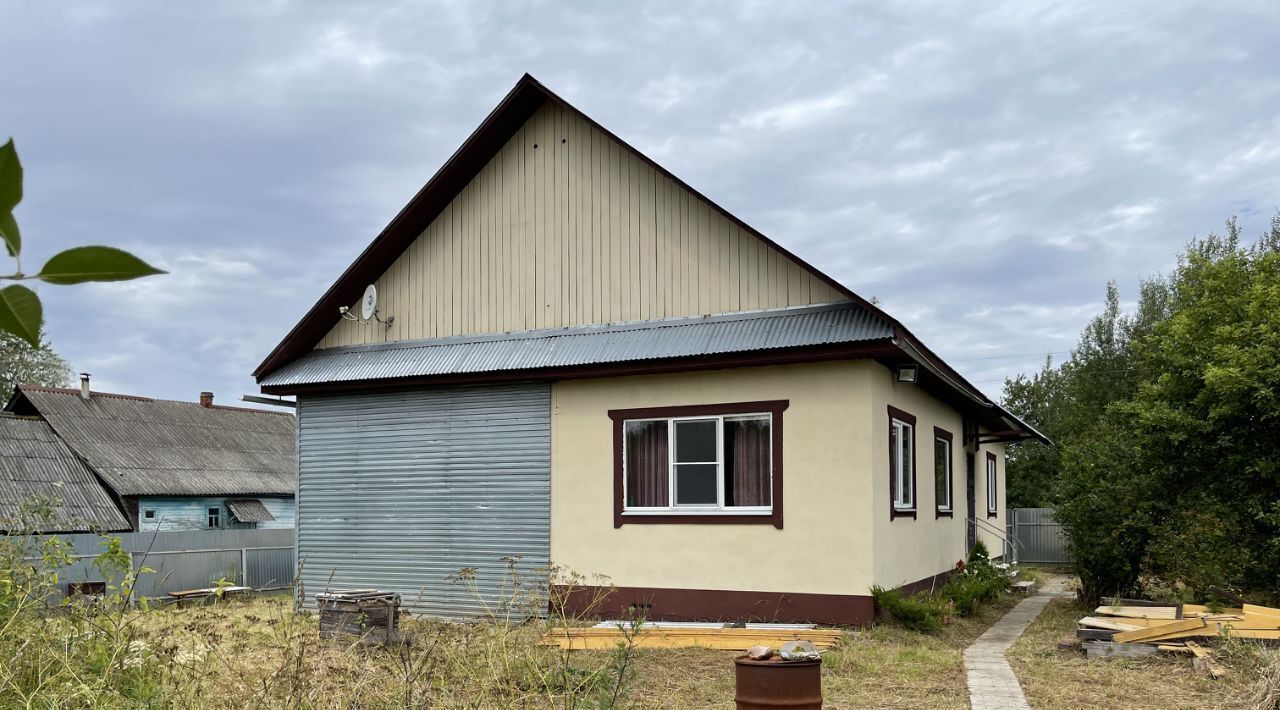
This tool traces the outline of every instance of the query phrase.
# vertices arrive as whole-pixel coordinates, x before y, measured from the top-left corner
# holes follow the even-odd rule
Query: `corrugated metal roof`
[[[88,401],[79,396],[78,390],[24,386],[18,390],[59,436],[120,495],[293,495],[295,452],[294,416],[287,414],[221,406],[206,408],[196,403],[151,399],[94,392]]]
[[[663,359],[869,341],[893,337],[893,328],[884,319],[856,303],[798,307],[735,314],[538,330],[488,336],[465,336],[315,350],[259,380],[261,386],[286,386],[454,374],[526,370]]]
[[[227,501],[228,508],[235,519],[242,523],[273,522],[275,518],[260,499],[233,499]]]
[[[37,497],[61,501],[48,520],[39,524],[46,531],[69,532],[93,530],[108,531],[128,530],[131,526],[95,475],[68,447],[43,420],[0,415],[0,530],[15,530],[22,527],[17,520],[24,502]]]

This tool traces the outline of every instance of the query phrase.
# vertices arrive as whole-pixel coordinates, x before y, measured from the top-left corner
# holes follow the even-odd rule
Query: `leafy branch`
[[[35,274],[23,274],[21,263],[22,239],[13,211],[23,198],[23,171],[12,138],[0,148],[0,235],[10,256],[14,258],[16,266],[12,274],[0,275],[0,280],[11,281],[35,280],[57,285],[69,285],[90,282],[124,281],[167,272],[155,268],[128,252],[117,248],[97,245],[71,248],[56,254]],[[43,321],[43,308],[37,294],[26,286],[16,283],[0,288],[0,331],[7,331],[38,347]]]

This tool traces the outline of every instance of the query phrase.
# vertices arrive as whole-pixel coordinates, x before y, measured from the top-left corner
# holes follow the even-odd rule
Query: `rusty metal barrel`
[[[735,658],[736,674],[736,686],[735,701],[738,710],[759,710],[777,708],[786,708],[790,710],[817,710],[822,708],[821,675],[821,660],[786,661],[776,657],[765,660],[753,660],[745,656]]]

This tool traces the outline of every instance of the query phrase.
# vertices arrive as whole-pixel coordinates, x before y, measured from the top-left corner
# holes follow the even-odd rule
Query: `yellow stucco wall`
[[[960,413],[913,385],[896,383],[889,369],[873,361],[861,360],[698,372],[562,381],[552,387],[552,478],[551,557],[555,564],[582,574],[605,574],[617,586],[865,595],[873,584],[889,587],[914,582],[948,569],[965,556],[965,461]],[[790,400],[784,416],[784,530],[765,525],[667,524],[628,524],[613,528],[613,462],[611,409],[710,404],[777,399]],[[890,404],[917,417],[917,518],[889,519],[888,408]],[[937,426],[952,432],[953,517],[936,518],[933,482],[933,428]],[[1004,519],[1003,445],[978,451],[975,490],[978,519],[986,522],[984,452],[997,452],[1000,509],[993,525]],[[1001,538],[977,528],[993,554],[1001,554]]]
[[[866,481],[872,427],[865,380],[874,363],[853,361],[556,382],[552,390],[552,487],[551,554],[553,563],[583,574],[605,574],[618,586],[844,594],[866,594],[872,580],[871,524],[873,507]],[[784,530],[767,525],[714,525],[628,524],[613,528],[612,424],[606,413],[609,409],[767,400],[790,400],[784,416]]]
[[[870,406],[876,445],[872,456],[874,512],[875,558],[874,565],[876,583],[888,587],[917,581],[947,569],[965,556],[965,459],[962,442],[962,419],[959,412],[912,384],[897,382],[889,369],[877,364],[880,373],[869,379],[873,392]],[[890,517],[891,496],[888,441],[889,431],[889,404],[915,416],[916,484],[916,517]],[[935,426],[949,431],[953,435],[952,455],[953,517],[936,518],[933,471],[934,459],[933,446]]]
[[[1006,527],[1006,507],[1005,444],[989,444],[981,446],[975,459],[976,468],[975,493],[975,514],[979,522],[977,526],[978,538],[983,541],[992,556],[1000,556],[1003,552]],[[986,452],[993,452],[996,456],[997,482],[997,514],[993,517],[988,517],[987,512],[986,473]]]
[[[949,569],[966,556],[966,464],[961,413],[913,384],[897,382],[890,370],[877,364],[880,373],[868,379],[872,389],[871,406],[875,440],[882,443],[873,449],[872,463],[875,506],[874,530],[875,544],[874,576],[878,585],[889,587],[917,581]],[[917,517],[890,517],[891,502],[888,441],[889,431],[889,404],[916,417],[916,463]],[[978,520],[977,537],[985,542],[992,555],[1002,554],[1002,538],[998,532],[984,528],[985,523],[1003,530],[1004,510],[1004,444],[981,446],[975,457],[975,516]],[[952,517],[937,517],[934,482],[934,450],[935,426],[952,433]],[[996,517],[987,519],[985,468],[986,451],[997,455],[997,498],[999,506]]]

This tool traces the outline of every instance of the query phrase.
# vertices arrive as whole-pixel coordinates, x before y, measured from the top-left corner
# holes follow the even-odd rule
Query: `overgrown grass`
[[[1077,651],[1057,650],[1058,641],[1074,633],[1078,619],[1086,615],[1088,610],[1073,602],[1054,600],[1009,651],[1008,657],[1031,705],[1038,709],[1118,708],[1153,709],[1193,707],[1239,707],[1251,684],[1256,681],[1263,666],[1276,653],[1243,641],[1231,641],[1215,658],[1231,671],[1226,678],[1214,680],[1196,673],[1189,658],[1162,654],[1142,659],[1087,659]]]

